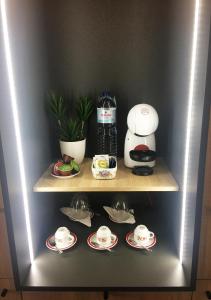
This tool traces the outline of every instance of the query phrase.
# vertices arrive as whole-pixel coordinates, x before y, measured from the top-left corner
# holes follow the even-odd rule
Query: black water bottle
[[[100,154],[106,154],[117,157],[117,139],[116,116],[116,100],[114,96],[112,97],[109,92],[104,92],[99,96],[97,104],[97,153]]]

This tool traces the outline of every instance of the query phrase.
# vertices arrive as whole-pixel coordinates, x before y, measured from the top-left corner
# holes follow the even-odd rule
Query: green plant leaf
[[[59,135],[59,139],[63,141],[78,141],[84,139],[85,134],[84,133],[85,124],[91,115],[93,111],[94,107],[93,103],[89,97],[85,96],[86,97],[81,97],[76,105],[77,119],[73,119],[68,117],[68,112],[67,105],[64,99],[61,95],[57,95],[55,92],[51,91],[48,95],[48,99],[49,109],[52,115],[57,122],[58,133]]]
[[[66,136],[67,136],[69,141],[71,141],[71,142],[80,140],[80,123],[76,120],[74,120],[70,118],[71,119],[67,120],[65,129],[64,131],[66,132]]]
[[[66,118],[66,111],[67,111],[65,102],[62,96],[58,96],[53,92],[52,91],[48,94],[48,98],[49,106],[50,110],[55,119],[60,123]]]
[[[72,160],[71,162],[72,166],[75,171],[79,172],[80,168],[78,164],[75,160]]]
[[[76,106],[76,110],[79,120],[84,121],[82,122],[87,122],[92,113],[94,109],[94,106],[92,100],[87,96],[81,96]]]

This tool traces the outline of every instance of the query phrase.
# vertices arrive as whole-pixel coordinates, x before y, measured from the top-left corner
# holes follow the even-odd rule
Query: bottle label
[[[107,108],[109,109],[101,108],[97,108],[97,121],[98,123],[111,124],[116,123],[116,108]]]

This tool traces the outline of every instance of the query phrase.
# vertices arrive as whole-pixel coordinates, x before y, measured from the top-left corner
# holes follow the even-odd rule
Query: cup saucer
[[[134,241],[134,233],[133,231],[128,233],[127,233],[126,237],[126,241],[131,247],[139,249],[144,249],[149,248],[147,249],[151,248],[157,243],[156,236],[152,237],[154,238],[149,239],[149,241],[148,242],[143,244],[144,245],[138,244]]]
[[[110,249],[114,247],[118,242],[118,237],[116,235],[112,233],[111,239],[111,243],[105,247],[105,246],[100,245],[97,241],[96,236],[96,232],[95,232],[91,234],[90,234],[87,239],[87,244],[93,249],[102,251],[103,250]]]
[[[51,250],[57,252],[58,250],[57,246],[56,248],[55,240],[55,236],[54,234],[50,236],[46,239],[46,247]],[[71,232],[71,234],[73,237],[73,241],[69,241],[71,242],[69,244],[64,246],[58,249],[62,251],[67,250],[71,248],[75,245],[77,241],[77,237],[76,234]]]

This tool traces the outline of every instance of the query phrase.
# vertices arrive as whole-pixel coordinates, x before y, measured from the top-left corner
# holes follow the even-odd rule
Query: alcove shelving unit
[[[209,100],[205,92],[207,61],[209,49],[209,37],[211,4],[209,0],[192,1],[176,0],[157,1],[97,0],[57,1],[53,0],[9,1],[1,1],[1,20],[3,25],[0,38],[5,49],[0,50],[2,71],[10,76],[2,76],[0,96],[8,101],[1,102],[0,118],[1,138],[1,181],[6,207],[16,289],[24,290],[194,290],[195,284],[199,235],[206,137],[207,132]],[[50,176],[52,162],[60,158],[60,152],[55,130],[48,113],[46,93],[52,89],[64,94],[73,102],[81,95],[91,95],[94,100],[104,88],[110,89],[117,99],[118,161],[117,177],[112,180],[94,180],[91,171],[91,159],[96,152],[96,113],[92,116],[87,129],[87,139],[86,158],[82,164],[80,174],[72,179],[59,180]],[[153,175],[144,177],[135,176],[124,166],[123,157],[124,141],[127,128],[127,113],[133,106],[142,102],[150,103],[157,110],[159,117],[159,125],[156,135],[158,157]],[[63,206],[68,206],[73,195],[78,192],[86,192],[94,215],[91,228],[70,220],[58,210]],[[134,229],[137,224],[145,224],[156,234],[157,242],[151,253],[130,248],[125,241],[126,233]],[[61,255],[48,250],[45,245],[46,238],[60,226],[66,226],[77,234],[78,240],[74,247]],[[108,225],[118,236],[118,245],[111,251],[95,251],[87,246],[86,238],[102,224]],[[118,197],[124,197],[134,212],[136,224],[117,224],[110,221],[102,207],[110,204]]]

